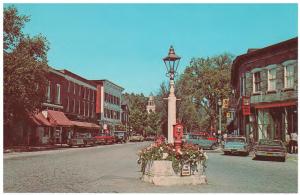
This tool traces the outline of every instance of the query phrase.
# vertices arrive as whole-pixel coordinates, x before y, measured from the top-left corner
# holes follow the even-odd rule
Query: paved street
[[[225,156],[220,153],[208,153],[209,160],[207,169],[208,185],[192,186],[186,186],[160,187],[140,181],[139,178],[141,174],[136,163],[138,150],[150,142],[145,142],[141,143],[129,143],[121,145],[110,145],[85,148],[77,148],[37,152],[4,154],[4,192],[150,192],[223,192],[290,192],[297,193],[297,158],[289,158],[286,163],[270,161],[253,161],[251,157],[229,156]]]

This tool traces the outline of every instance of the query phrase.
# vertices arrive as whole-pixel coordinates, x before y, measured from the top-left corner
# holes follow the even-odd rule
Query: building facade
[[[236,101],[236,113],[235,122],[239,133],[248,137],[252,134],[255,140],[264,139],[280,139],[285,141],[286,134],[298,131],[298,84],[298,38],[294,38],[289,40],[260,49],[251,49],[245,54],[239,56],[233,61],[231,76],[231,84],[234,90]]]
[[[96,113],[99,123],[103,130],[108,130],[112,133],[115,130],[122,124],[121,117],[122,110],[121,105],[122,92],[125,89],[107,80],[93,80],[93,81],[96,85],[97,90],[96,109]]]

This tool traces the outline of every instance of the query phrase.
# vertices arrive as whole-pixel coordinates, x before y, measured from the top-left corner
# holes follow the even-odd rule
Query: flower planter
[[[206,177],[204,174],[203,167],[201,164],[197,164],[197,167],[194,167],[191,171],[191,175],[187,176],[181,176],[181,174],[180,173],[176,174],[173,169],[172,165],[172,161],[164,160],[155,160],[148,163],[147,163],[144,174],[142,175],[142,179],[143,181],[151,183],[155,185],[167,186],[174,185],[193,185],[206,184],[207,182]]]

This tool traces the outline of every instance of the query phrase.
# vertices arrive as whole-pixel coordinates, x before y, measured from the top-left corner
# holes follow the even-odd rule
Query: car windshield
[[[227,138],[226,140],[227,144],[229,142],[234,142],[245,143],[245,139],[243,138]]]
[[[276,146],[281,146],[281,142],[280,141],[272,140],[260,140],[259,143],[259,145],[263,145]]]

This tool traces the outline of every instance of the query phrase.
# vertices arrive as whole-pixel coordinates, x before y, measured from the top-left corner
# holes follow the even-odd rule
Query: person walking
[[[297,134],[298,133],[294,132],[292,133],[291,134],[291,153],[296,153],[297,151],[297,140],[298,142]]]
[[[291,143],[290,134],[287,132],[285,136],[285,140],[288,154],[289,153],[291,153]]]

